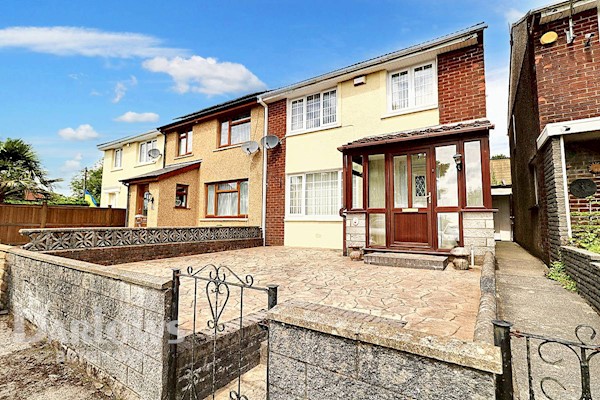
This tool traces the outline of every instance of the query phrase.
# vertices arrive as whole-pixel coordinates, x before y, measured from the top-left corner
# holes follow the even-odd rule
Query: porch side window
[[[377,208],[381,209],[385,208],[385,198],[386,194],[385,181],[385,157],[382,153],[377,155],[372,155],[368,156],[368,208]]]
[[[405,155],[394,157],[394,208],[401,208],[408,207],[408,179],[407,156]]]
[[[458,207],[458,186],[457,171],[453,157],[456,153],[457,149],[456,145],[450,145],[446,146],[441,146],[436,148],[436,177],[437,207]]]
[[[459,215],[457,212],[451,212],[447,213],[437,213],[438,221],[437,220],[438,237],[438,247],[441,249],[451,249],[458,245],[460,238]]]
[[[466,187],[467,207],[483,207],[483,192],[481,150],[481,146],[479,141],[472,141],[464,143],[464,150],[466,181]]]
[[[353,156],[352,159],[352,209],[361,209],[364,207],[363,200],[363,160],[362,156]]]
[[[436,65],[433,61],[426,64],[395,72],[390,73],[388,79],[388,93],[389,98],[388,111],[393,112],[433,106],[437,105],[437,97],[436,82],[437,78]]]
[[[247,217],[248,213],[248,181],[244,180],[242,181],[235,181],[211,184],[207,185],[206,196],[206,217]]]
[[[293,216],[338,216],[341,205],[341,171],[328,171],[326,172],[309,173],[298,175],[289,176],[288,181],[288,215]]]
[[[333,89],[326,91],[312,94],[301,98],[295,99],[290,102],[290,128],[291,132],[313,129],[330,126],[337,122],[337,90]]]

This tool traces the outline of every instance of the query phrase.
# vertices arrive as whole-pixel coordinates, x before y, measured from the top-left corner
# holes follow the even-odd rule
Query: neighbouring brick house
[[[575,180],[584,179],[600,184],[600,52],[599,13],[597,1],[584,1],[563,2],[533,10],[512,26],[509,110],[509,140],[511,149],[515,228],[515,240],[525,248],[548,262],[560,258],[560,245],[565,244],[584,220],[580,220],[580,212],[589,210],[589,200],[578,198],[572,185]],[[598,190],[591,196],[600,203],[600,194]],[[592,210],[600,211],[597,203]]]
[[[477,256],[494,249],[493,218],[489,166],[489,130],[494,127],[486,118],[486,102],[483,34],[486,25],[481,24],[440,38],[365,61],[263,94],[260,101],[268,104],[268,134],[279,136],[282,144],[267,154],[266,244],[343,249],[354,247],[392,251],[443,253],[458,245],[474,246]]]

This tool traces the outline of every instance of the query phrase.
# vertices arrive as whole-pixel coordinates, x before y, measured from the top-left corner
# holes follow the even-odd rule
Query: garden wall
[[[9,276],[10,270],[8,262],[6,260],[6,252],[11,249],[11,246],[8,246],[0,244],[0,311],[8,309],[8,301],[9,295],[8,291],[9,287]]]
[[[288,399],[395,399],[495,399],[495,375],[502,372],[500,352],[498,348],[484,343],[465,342],[431,336],[396,326],[393,321],[329,307],[300,302],[287,302],[276,307],[268,313],[270,327],[269,390],[271,400]]]
[[[562,262],[564,263],[566,272],[573,278],[577,284],[577,292],[600,314],[600,254],[594,253],[583,249],[567,246],[561,247]]]

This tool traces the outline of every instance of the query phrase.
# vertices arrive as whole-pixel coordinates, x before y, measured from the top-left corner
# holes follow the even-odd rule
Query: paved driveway
[[[408,328],[443,336],[449,336],[472,341],[480,294],[479,287],[480,270],[458,271],[449,268],[445,271],[417,270],[367,265],[361,262],[352,262],[338,251],[330,250],[281,247],[255,248],[118,265],[114,268],[130,270],[163,276],[170,276],[174,267],[185,269],[191,265],[196,270],[207,264],[225,265],[241,276],[251,274],[254,278],[254,286],[279,285],[279,302],[294,299],[308,301],[405,321]],[[193,323],[194,283],[192,279],[183,278],[181,291],[180,322],[184,328],[191,328]],[[205,284],[199,281],[197,288],[197,330],[205,329],[210,315],[205,292]],[[244,290],[244,314],[267,307],[266,293]],[[239,291],[232,289],[222,320],[234,319],[239,313]]]

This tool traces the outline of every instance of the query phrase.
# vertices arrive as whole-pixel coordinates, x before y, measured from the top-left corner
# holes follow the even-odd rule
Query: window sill
[[[173,158],[175,159],[173,160],[177,160],[191,157],[193,156],[193,153],[188,153],[190,154],[179,155]]]
[[[178,206],[175,206],[174,209],[181,210],[191,210],[191,208]]]
[[[153,161],[150,162],[141,162],[135,165],[134,168],[142,167],[154,164],[156,163]]]
[[[123,170],[122,166],[121,168],[115,168],[111,169],[110,173],[111,172],[116,172],[121,171]]]
[[[338,216],[304,216],[300,217],[290,216],[286,216],[283,222],[343,222],[343,218]]]
[[[234,217],[230,218],[225,218],[216,217],[212,218],[200,218],[199,221],[204,222],[217,221],[221,222],[228,221],[247,222],[248,220],[248,218],[238,218]]]
[[[407,109],[400,110],[394,111],[390,111],[382,116],[381,119],[385,119],[404,115],[411,114],[419,112],[426,111],[438,108],[438,104],[434,104],[432,105],[424,106]]]
[[[238,143],[240,144],[236,144],[227,146],[220,147],[211,151],[215,152],[218,152],[222,151],[236,148],[240,148],[241,147],[243,143]]]
[[[324,125],[317,128],[307,129],[295,131],[291,131],[290,129],[286,135],[286,137],[299,135],[311,133],[315,132],[324,131],[341,127],[341,123],[338,123],[334,124]]]

